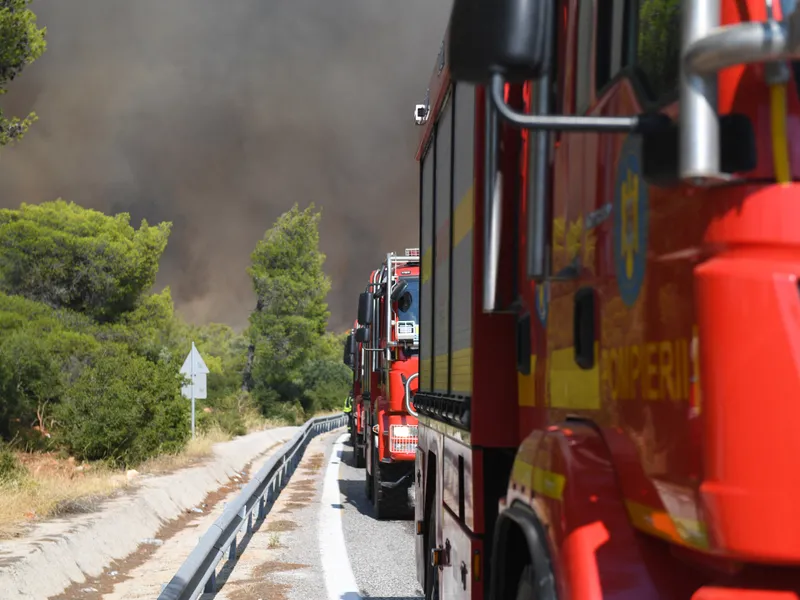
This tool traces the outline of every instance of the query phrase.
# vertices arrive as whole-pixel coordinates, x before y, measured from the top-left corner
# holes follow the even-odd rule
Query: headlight
[[[395,437],[408,437],[412,436],[411,428],[408,426],[391,426],[391,435]]]

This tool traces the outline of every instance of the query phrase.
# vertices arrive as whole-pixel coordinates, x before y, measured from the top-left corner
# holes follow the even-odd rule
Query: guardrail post
[[[265,519],[266,515],[266,506],[265,497],[263,494],[258,501],[258,521]]]
[[[234,535],[229,548],[229,554],[228,559],[231,561],[235,560],[237,552],[237,536],[235,533]]]
[[[241,517],[246,520],[246,524],[245,529],[248,534],[252,532],[252,513],[247,513],[246,507],[243,507],[241,513]]]
[[[210,576],[206,583],[204,587],[204,593],[216,593],[216,569],[212,569]]]

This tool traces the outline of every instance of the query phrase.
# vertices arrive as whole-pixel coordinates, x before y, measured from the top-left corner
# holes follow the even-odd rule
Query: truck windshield
[[[408,287],[404,296],[398,303],[398,321],[412,321],[415,323],[419,323],[419,306],[418,302],[419,294],[419,282],[418,278],[411,278],[405,277],[400,279],[407,282]]]

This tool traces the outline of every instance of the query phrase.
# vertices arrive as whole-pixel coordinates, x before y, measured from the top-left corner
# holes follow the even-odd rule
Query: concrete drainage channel
[[[200,539],[197,545],[168,584],[164,586],[157,600],[195,600],[204,592],[216,592],[216,574],[218,565],[227,552],[230,561],[236,559],[237,537],[242,531],[252,532],[254,512],[259,522],[264,519],[299,463],[304,451],[310,440],[318,434],[336,429],[346,424],[346,417],[342,414],[331,416],[311,419],[273,456],[251,480],[236,499],[225,506],[224,512]]]

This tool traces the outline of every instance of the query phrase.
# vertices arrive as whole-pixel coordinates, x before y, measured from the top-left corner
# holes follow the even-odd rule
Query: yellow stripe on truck
[[[574,356],[574,346],[553,351],[549,358],[549,372],[550,406],[555,408],[591,410],[599,410],[601,406],[600,397],[599,360],[599,344],[595,343],[594,353],[596,358],[594,367],[588,370],[582,369],[576,364]]]
[[[458,394],[468,395],[472,393],[472,348],[466,348],[452,352],[451,364],[451,384],[452,392]]]
[[[566,479],[563,474],[558,473],[537,467],[517,458],[514,463],[512,470],[511,478],[512,482],[518,485],[530,490],[539,495],[558,501],[562,501]]]
[[[708,542],[705,525],[701,522],[693,519],[679,518],[674,517],[665,511],[658,509],[627,499],[625,502],[631,521],[636,528],[642,531],[669,541],[693,548],[700,549],[708,549]]]
[[[453,213],[453,239],[449,249],[454,250],[473,229],[474,223],[474,199],[473,188],[472,185],[469,189],[459,201]],[[433,273],[433,246],[423,250],[421,262],[421,283],[426,283],[431,277]]]
[[[453,222],[453,248],[457,247],[459,244],[473,228],[474,218],[474,202],[473,187],[471,186],[460,200],[454,211]]]
[[[432,362],[431,359],[424,359],[419,361],[419,369],[420,374],[419,379],[420,379],[421,389],[428,389],[432,388],[431,373],[431,366]]]
[[[432,247],[424,250],[421,261],[421,276],[420,280],[422,285],[430,279],[432,275],[432,259],[433,251]]]

